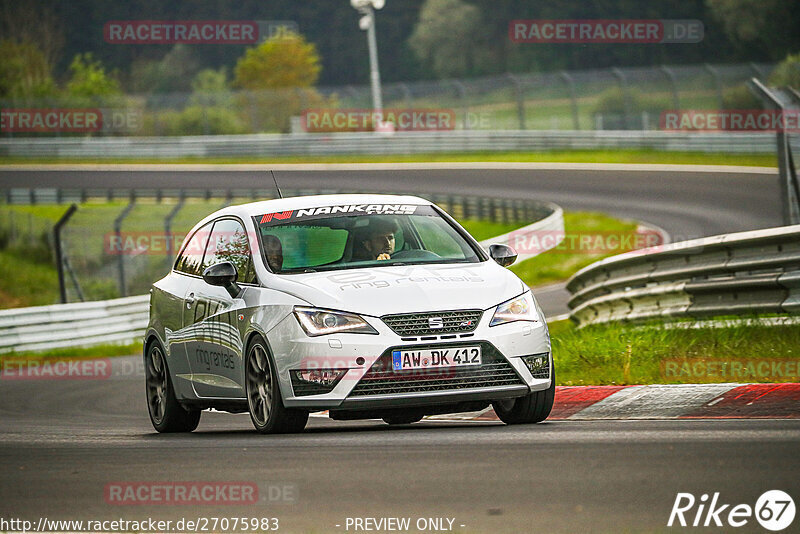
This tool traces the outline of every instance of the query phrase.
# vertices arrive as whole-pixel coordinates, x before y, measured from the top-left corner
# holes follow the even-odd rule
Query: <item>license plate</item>
[[[444,368],[479,365],[482,363],[481,346],[472,346],[441,349],[407,350],[393,350],[393,371],[399,371],[434,368]]]

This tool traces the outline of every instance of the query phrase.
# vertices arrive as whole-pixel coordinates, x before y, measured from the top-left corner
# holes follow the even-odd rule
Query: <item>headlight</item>
[[[317,336],[336,333],[352,333],[377,334],[379,333],[361,317],[358,315],[312,308],[296,307],[294,311],[300,325],[309,336]]]
[[[539,322],[539,317],[534,304],[532,294],[528,291],[522,295],[498,305],[489,327],[516,321],[522,321]]]

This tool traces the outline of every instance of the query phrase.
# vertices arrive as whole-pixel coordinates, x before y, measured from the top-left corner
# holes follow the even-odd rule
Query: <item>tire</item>
[[[415,423],[419,421],[424,417],[420,414],[411,414],[401,414],[389,415],[382,417],[384,422],[390,425],[403,425]]]
[[[257,431],[264,434],[296,433],[300,432],[305,428],[308,418],[308,411],[295,409],[288,409],[284,407],[278,383],[276,372],[265,343],[261,338],[255,338],[248,346],[245,368],[245,382],[248,407],[252,423]]]
[[[500,420],[509,425],[516,424],[531,424],[538,423],[545,420],[551,412],[554,401],[556,380],[555,379],[555,367],[553,363],[551,374],[551,386],[546,390],[535,392],[519,398],[493,402],[493,407]]]
[[[147,347],[145,358],[145,380],[148,411],[152,425],[159,433],[191,432],[197,428],[201,415],[201,410],[187,410],[177,401],[163,349],[159,342],[154,340]]]

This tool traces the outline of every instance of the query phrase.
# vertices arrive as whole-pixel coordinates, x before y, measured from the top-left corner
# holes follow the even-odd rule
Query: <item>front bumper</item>
[[[289,315],[267,334],[274,358],[285,406],[290,408],[354,410],[399,407],[419,407],[513,398],[549,388],[551,374],[546,378],[535,378],[520,357],[535,354],[550,353],[550,341],[545,323],[515,322],[489,328],[491,313],[485,312],[475,330],[455,337],[427,336],[425,341],[404,341],[378,318],[364,317],[378,331],[378,335],[356,334],[336,334],[314,337],[307,336],[293,315]],[[485,364],[472,368],[441,369],[443,376],[411,376],[406,380],[386,369],[386,360],[392,350],[481,345]],[[289,372],[299,369],[346,369],[346,373],[329,393],[296,396]]]

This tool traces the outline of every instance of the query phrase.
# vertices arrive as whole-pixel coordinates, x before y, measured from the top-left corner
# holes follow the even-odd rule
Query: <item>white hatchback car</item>
[[[412,196],[362,195],[330,195],[279,199],[225,208],[201,220],[188,235],[170,273],[151,288],[150,319],[144,341],[147,399],[151,421],[159,432],[192,431],[197,427],[202,409],[248,412],[258,432],[301,432],[310,412],[328,410],[332,419],[380,418],[390,424],[410,424],[426,415],[482,410],[491,404],[502,421],[510,424],[542,422],[550,413],[555,391],[554,369],[547,326],[531,291],[507,268],[517,257],[506,245],[492,245],[487,253],[455,220],[431,202]]]

